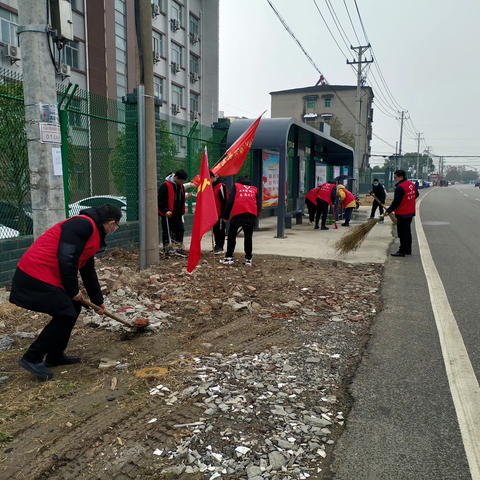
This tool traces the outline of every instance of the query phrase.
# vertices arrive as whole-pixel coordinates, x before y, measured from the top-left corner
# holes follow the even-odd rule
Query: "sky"
[[[400,138],[400,111],[406,111],[402,144],[402,153],[417,151],[418,133],[421,133],[420,153],[428,147],[433,155],[463,157],[443,159],[446,165],[465,165],[480,168],[480,61],[476,55],[480,52],[479,32],[480,4],[479,0],[356,0],[365,32],[361,25],[354,0],[270,0],[330,85],[356,85],[356,71],[345,62],[355,60],[355,52],[348,47],[372,44],[366,58],[374,58],[374,63],[367,72],[366,84],[372,87],[375,97],[372,148],[372,155],[392,155]],[[267,108],[266,118],[270,117],[270,92],[315,85],[320,75],[278,19],[267,0],[220,0],[220,109],[227,114],[256,118]],[[383,164],[384,158],[371,156],[371,165]],[[338,28],[334,22],[331,12],[336,16]]]

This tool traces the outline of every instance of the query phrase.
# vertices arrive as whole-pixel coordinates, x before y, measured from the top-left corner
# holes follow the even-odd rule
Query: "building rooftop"
[[[352,90],[356,90],[356,85],[348,86],[350,85],[317,85],[319,86],[304,87],[292,89],[270,92],[270,95],[290,93],[306,93],[304,94],[313,93],[326,93],[338,91]],[[373,97],[373,89],[369,86],[363,86],[363,88],[371,91],[372,99]]]

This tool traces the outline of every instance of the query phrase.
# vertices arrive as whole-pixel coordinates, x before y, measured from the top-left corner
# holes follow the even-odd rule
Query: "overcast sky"
[[[406,110],[410,119],[404,127],[402,152],[417,151],[417,133],[422,132],[421,153],[428,145],[436,155],[480,155],[480,73],[479,44],[480,0],[356,0],[376,63],[367,73],[367,83],[375,91],[372,154],[393,154],[400,135],[399,111]],[[220,109],[227,115],[255,117],[267,109],[266,117],[270,116],[270,92],[316,85],[319,75],[281,23],[266,0],[220,0]],[[313,0],[270,0],[331,85],[356,85],[356,73],[345,61],[354,59],[355,52],[346,47],[367,44],[353,0],[315,0],[340,48],[336,45]],[[445,164],[480,166],[480,158],[445,159]],[[326,3],[332,7],[346,35],[344,43]],[[371,163],[383,163],[383,159],[373,157]],[[390,93],[384,85],[378,68],[382,73]],[[345,4],[356,31],[352,28]]]

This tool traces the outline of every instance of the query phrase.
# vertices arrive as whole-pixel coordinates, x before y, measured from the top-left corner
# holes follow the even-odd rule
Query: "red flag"
[[[262,117],[265,112],[263,112],[260,116],[232,145],[227,151],[224,158],[215,166],[211,169],[214,174],[221,176],[235,175],[240,170],[252,144],[258,126]],[[198,174],[191,182],[199,185],[200,181],[200,177]]]
[[[198,263],[201,256],[201,240],[204,234],[217,222],[218,218],[217,211],[213,189],[210,178],[206,147],[205,147],[202,158],[199,180],[198,190],[192,232],[188,261],[187,270],[190,274]]]

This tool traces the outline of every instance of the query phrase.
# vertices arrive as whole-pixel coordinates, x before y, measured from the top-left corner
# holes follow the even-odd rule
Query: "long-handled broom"
[[[387,207],[383,204],[382,204],[378,198],[377,198],[373,192],[369,192],[372,197],[376,200],[379,205],[381,205],[386,211]],[[396,225],[397,224],[397,220],[395,216],[391,215],[393,216],[390,216],[391,221]]]
[[[386,213],[377,218],[371,218],[364,223],[354,227],[346,234],[341,237],[334,245],[334,249],[342,256],[355,251],[359,248],[369,233],[377,223],[385,218],[386,214]]]

